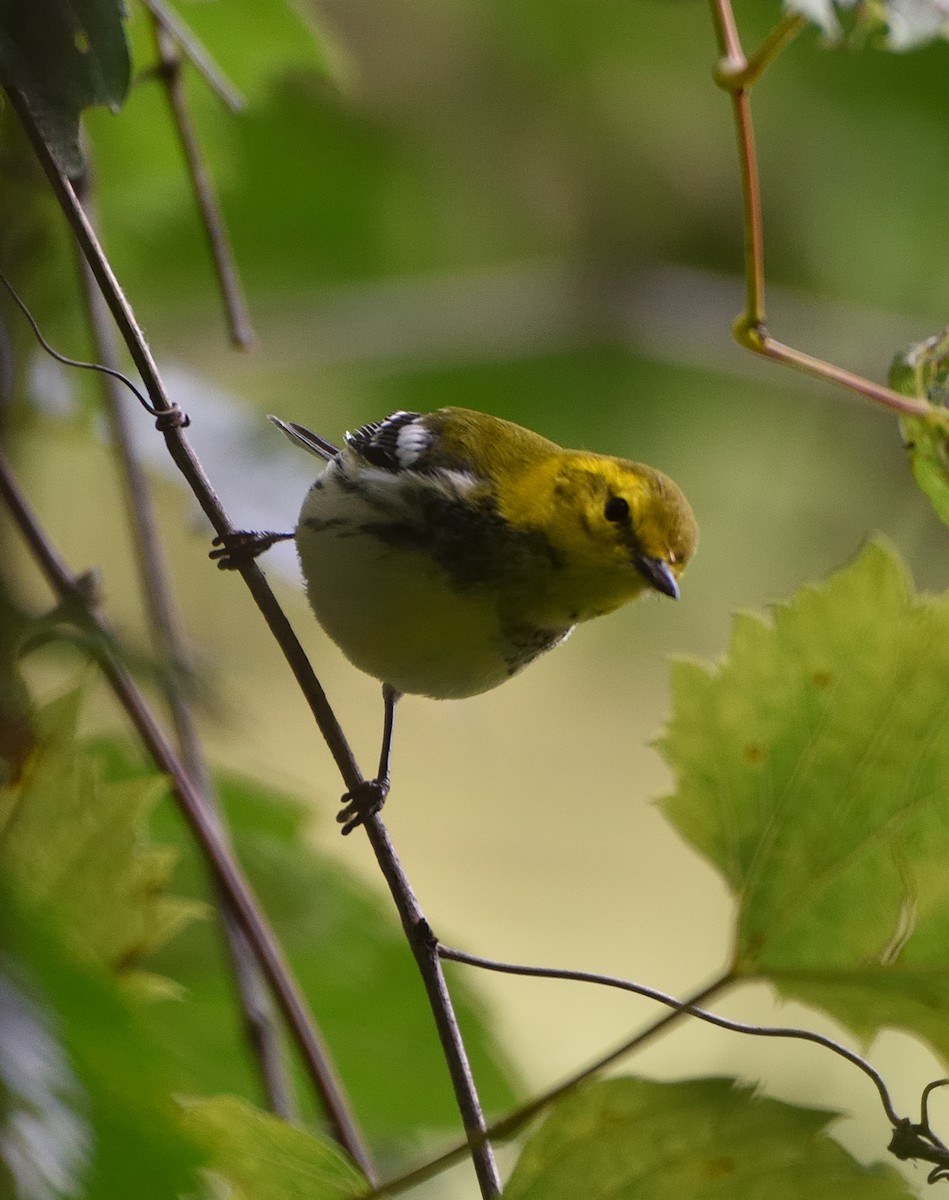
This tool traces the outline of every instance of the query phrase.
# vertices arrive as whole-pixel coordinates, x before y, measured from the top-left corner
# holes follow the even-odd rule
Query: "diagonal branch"
[[[157,16],[154,20],[155,41],[159,59],[158,75],[162,81],[187,168],[196,204],[206,236],[222,299],[232,345],[244,349],[254,342],[254,333],[228,233],[213,184],[203,157],[186,99],[182,77],[182,61],[177,38],[171,34]]]
[[[213,816],[216,810],[214,791],[184,684],[192,672],[191,657],[178,613],[175,608],[161,551],[155,514],[144,469],[135,450],[126,409],[126,398],[115,375],[103,376],[103,397],[107,421],[126,497],[126,511],[137,563],[140,591],[157,657],[163,667],[163,689],[183,764]],[[268,997],[239,920],[226,898],[219,893],[220,912],[230,963],[242,1009],[245,1029],[272,1110],[289,1120],[294,1110],[294,1102]],[[120,367],[114,328],[86,261],[77,255],[82,295],[98,363],[118,372]],[[94,220],[89,195],[82,199],[90,219]]]
[[[0,495],[52,590],[77,623],[91,633],[99,665],[157,767],[168,776],[184,817],[239,919],[299,1045],[314,1084],[322,1098],[334,1136],[369,1178],[373,1176],[372,1165],[323,1041],[305,1001],[297,989],[278,942],[199,791],[192,782],[137,685],[115,651],[116,642],[110,629],[92,606],[88,577],[75,578],[55,549],[23,495],[5,455],[0,452]]]

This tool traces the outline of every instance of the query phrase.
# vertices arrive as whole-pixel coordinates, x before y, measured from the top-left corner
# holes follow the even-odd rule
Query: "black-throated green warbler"
[[[457,699],[487,691],[508,679],[542,653],[563,641],[575,624],[612,611],[649,589],[678,598],[678,579],[695,550],[697,528],[690,505],[673,480],[649,466],[589,452],[567,450],[516,424],[462,408],[445,408],[429,414],[398,412],[347,435],[341,450],[301,426],[271,418],[293,441],[327,462],[304,501],[295,533],[237,534],[211,555],[228,568],[240,553],[258,553],[282,538],[295,537],[311,606],[321,626],[355,666],[384,682],[386,728],[378,778],[357,795],[348,794],[339,817],[346,833],[380,807],[388,790],[388,759],[395,702],[403,692]]]

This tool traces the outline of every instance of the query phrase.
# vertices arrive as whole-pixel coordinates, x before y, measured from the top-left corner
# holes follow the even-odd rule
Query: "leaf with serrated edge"
[[[736,619],[728,657],[715,668],[680,662],[673,671],[674,713],[659,746],[677,777],[677,791],[661,805],[685,837],[720,869],[737,899],[734,974],[769,978],[783,993],[820,1006],[865,1038],[884,1025],[912,1029],[948,1055],[949,945],[949,822],[945,818],[949,779],[949,601],[914,597],[896,551],[877,541],[823,585],[806,587],[765,617],[745,615]]]
[[[559,1101],[525,1146],[504,1193],[504,1200],[683,1200],[760,1198],[827,1200],[908,1200],[912,1194],[893,1167],[865,1168],[823,1132],[836,1113],[797,1107],[755,1095],[750,1089],[721,1078],[664,1083],[621,1077],[588,1086]]]

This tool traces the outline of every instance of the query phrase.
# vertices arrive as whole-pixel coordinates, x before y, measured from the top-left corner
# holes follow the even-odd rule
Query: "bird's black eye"
[[[625,522],[629,516],[629,504],[622,496],[611,496],[606,503],[604,510],[604,516],[609,522],[620,523]]]

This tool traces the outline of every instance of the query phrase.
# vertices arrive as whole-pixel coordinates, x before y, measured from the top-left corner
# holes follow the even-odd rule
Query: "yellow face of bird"
[[[672,479],[648,466],[605,456],[567,452],[541,465],[522,480],[524,486],[510,504],[511,516],[542,528],[561,567],[553,573],[547,606],[564,606],[566,616],[578,621],[609,612],[649,588],[677,598],[677,581],[696,548],[697,529],[691,506]]]

